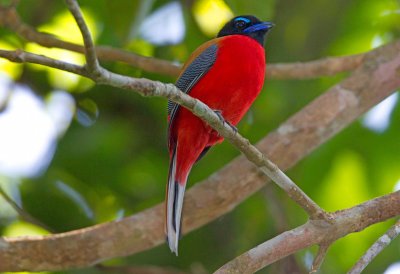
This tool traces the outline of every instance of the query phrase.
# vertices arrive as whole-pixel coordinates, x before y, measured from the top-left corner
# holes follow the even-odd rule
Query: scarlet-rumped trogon
[[[267,33],[274,25],[269,22],[262,22],[254,16],[238,16],[229,21],[221,30],[216,38],[205,43],[194,51],[184,66],[176,84],[179,89],[202,101],[224,118],[226,122],[234,127],[241,119],[247,111],[261,90],[264,82],[266,64],[265,59],[264,41]],[[189,111],[170,101],[168,105],[168,143],[170,158],[169,174],[166,192],[166,222],[165,227],[168,244],[172,252],[178,254],[178,243],[181,231],[181,217],[183,205],[184,193],[188,175],[194,163],[200,159],[212,146],[223,141],[222,137],[208,125]]]

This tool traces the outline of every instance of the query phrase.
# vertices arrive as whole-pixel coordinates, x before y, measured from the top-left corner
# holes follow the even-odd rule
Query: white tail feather
[[[178,255],[178,244],[180,236],[181,231],[181,220],[185,188],[186,182],[179,183],[176,179],[176,173],[177,151],[177,146],[176,146],[171,159],[167,190],[166,209],[166,232],[167,240],[169,247],[171,251]]]

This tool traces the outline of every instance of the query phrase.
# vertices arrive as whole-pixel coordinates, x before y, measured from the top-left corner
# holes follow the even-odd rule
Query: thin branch
[[[290,178],[273,163],[268,159],[254,146],[249,144],[249,148],[243,147],[241,143],[236,145],[237,141],[232,138],[232,140],[228,140],[232,143],[252,162],[256,164],[260,169],[265,174],[270,178],[280,187],[287,193],[289,197],[301,206],[307,213],[311,219],[323,219],[328,222],[331,222],[331,217],[321,208],[309,197],[304,193],[302,189],[297,186]],[[244,143],[249,141],[243,138]]]
[[[322,243],[319,247],[319,249],[316,257],[315,258],[310,271],[309,273],[316,273],[320,268],[326,256],[331,243]]]
[[[362,64],[365,54],[356,54],[358,55],[335,57],[330,57],[308,62],[285,63],[269,64],[267,67],[267,77],[277,79],[304,79],[317,78],[323,76],[335,75],[339,73],[353,71]],[[7,27],[26,40],[37,43],[45,47],[53,47],[60,48],[80,53],[85,53],[84,46],[60,40],[51,35],[39,32],[22,21],[15,9],[9,7],[5,8],[0,6],[0,26]],[[160,59],[141,56],[137,54],[114,48],[107,46],[96,46],[96,52],[99,59],[106,61],[117,61],[132,65],[146,71],[175,77],[179,75],[181,66],[175,63]]]
[[[48,57],[27,52],[20,50],[11,51],[5,50],[0,50],[0,57],[7,59],[12,62],[19,63],[28,63],[37,64],[57,69],[69,72],[80,75],[85,77],[89,77],[89,75],[85,68],[81,66],[54,59]]]
[[[361,67],[347,79],[332,87],[284,123],[280,127],[258,143],[257,147],[285,170],[291,167],[356,119],[367,110],[394,92],[400,85],[398,74],[400,70],[400,42],[395,42],[369,52]],[[16,238],[0,238],[0,271],[41,271],[46,270],[53,271],[72,268],[86,267],[107,259],[137,253],[151,248],[164,242],[163,223],[163,203],[119,221],[106,223],[57,235]],[[260,175],[256,168],[242,157],[236,159],[205,181],[195,185],[186,192],[183,225],[183,235],[227,213],[256,191],[265,186],[266,178]],[[359,230],[371,225],[370,221],[378,222],[399,214],[400,200],[397,192],[377,200],[388,205],[387,210],[373,205],[367,210],[369,214],[362,220],[350,218],[340,230],[344,236],[350,227]],[[142,95],[167,94],[168,85],[143,79],[136,79],[120,76],[118,84],[127,88],[139,87]],[[304,242],[294,241],[285,242],[291,250],[298,250],[314,244],[305,240]],[[329,238],[319,240],[325,243]],[[353,212],[359,212],[356,206]],[[286,252],[284,248],[276,250]],[[301,239],[301,235],[293,235]],[[384,211],[375,211],[380,208]],[[312,241],[317,240],[312,236]],[[18,258],[24,258],[23,262]]]
[[[358,274],[362,272],[372,261],[375,257],[387,247],[400,233],[400,220],[388,230],[388,231],[376,241],[360,259],[352,268],[348,273],[349,274]]]
[[[84,19],[80,8],[76,0],[66,0],[67,5],[77,24],[81,32],[84,43],[85,51],[85,55],[88,68],[91,73],[98,73],[101,68],[98,61],[91,33]]]
[[[327,241],[332,242],[351,233],[362,230],[368,226],[376,223],[375,218],[382,213],[385,217],[381,221],[385,219],[400,215],[400,191],[369,201],[352,208],[334,213],[334,224],[327,225],[320,222],[311,220],[301,226],[281,234],[263,243],[241,255],[217,270],[214,274],[253,273],[270,264],[293,253],[310,246],[323,243]],[[324,255],[324,251],[320,254]]]
[[[43,228],[48,231],[54,233],[56,233],[56,231],[49,227],[39,220],[34,217],[29,213],[19,206],[12,198],[8,196],[6,192],[0,187],[0,196],[2,196],[5,201],[16,211],[21,218],[23,220],[27,222]]]

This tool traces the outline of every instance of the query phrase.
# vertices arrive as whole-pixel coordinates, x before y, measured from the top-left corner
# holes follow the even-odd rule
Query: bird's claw
[[[236,127],[226,120],[225,119],[222,115],[222,112],[219,110],[214,110],[214,111],[219,118],[223,123],[223,124],[227,124],[228,126],[232,128],[232,130],[236,133],[234,134],[238,133],[238,131],[237,127]]]
[[[222,112],[219,110],[214,110],[214,112],[222,122],[225,122],[225,120],[223,116],[222,117]]]
[[[238,132],[238,128],[231,124],[232,123],[227,122],[230,127],[231,127],[235,134],[239,133]]]

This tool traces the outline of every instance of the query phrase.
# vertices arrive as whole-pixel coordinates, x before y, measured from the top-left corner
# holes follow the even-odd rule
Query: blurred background
[[[36,65],[19,65],[0,59],[0,184],[3,194],[0,198],[0,236],[37,235],[67,231],[117,219],[133,214],[163,201],[168,167],[168,156],[166,144],[166,100],[159,98],[143,98],[134,93],[103,86],[96,86],[89,80],[67,73]],[[329,0],[311,1],[275,0],[188,0],[184,1],[156,0],[81,0],[80,4],[97,44],[113,46],[144,55],[182,63],[197,46],[215,36],[221,26],[234,15],[253,14],[262,19],[272,21],[277,25],[268,36],[266,48],[268,62],[292,62],[365,52],[400,37],[400,0]],[[287,173],[298,185],[326,210],[333,211],[349,207],[400,188],[400,105],[397,92],[375,107],[331,140],[324,144]],[[176,257],[163,245],[133,256],[107,261],[105,265],[149,265],[167,267],[195,273],[209,273],[245,251],[285,230],[304,223],[307,215],[275,186],[269,186],[248,199],[230,213],[184,237],[180,243],[180,256]],[[240,132],[255,143],[331,86],[344,78],[346,73],[335,76],[310,80],[268,80],[252,109],[239,126]],[[43,32],[50,33],[66,41],[81,43],[80,33],[62,1],[46,0],[23,0],[16,8],[25,22]],[[375,240],[393,224],[391,220],[339,240],[332,246],[322,267],[322,273],[345,273]],[[0,49],[20,49],[79,64],[84,62],[83,56],[63,50],[45,48],[21,39],[8,29],[0,28]],[[218,170],[239,154],[230,144],[224,143],[210,150],[206,159],[195,166],[189,179],[189,186]],[[368,266],[365,273],[400,273],[400,239],[397,239]],[[303,273],[312,262],[316,247],[295,254],[294,258],[263,269],[258,273]],[[125,64],[113,62],[101,62],[105,67],[117,73],[174,83],[174,78],[145,72]],[[5,199],[5,194],[34,218],[33,222],[23,221]],[[97,268],[62,273],[102,273]],[[0,0],[1,5],[11,1]]]

